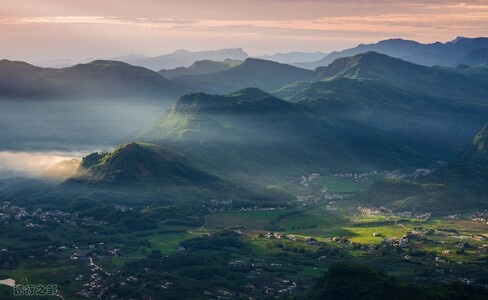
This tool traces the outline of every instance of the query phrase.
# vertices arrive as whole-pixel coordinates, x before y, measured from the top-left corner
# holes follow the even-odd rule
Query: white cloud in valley
[[[13,177],[18,176],[38,178],[42,178],[52,180],[61,180],[69,177],[75,174],[81,160],[83,154],[79,153],[49,152],[26,152],[4,151],[0,151],[0,177]]]

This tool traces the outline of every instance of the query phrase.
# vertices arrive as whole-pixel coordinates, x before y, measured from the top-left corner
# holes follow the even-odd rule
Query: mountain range
[[[169,80],[155,71],[116,61],[99,61],[58,69],[36,67],[27,63],[4,60],[0,62],[0,127],[2,131],[0,143],[4,149],[26,150],[30,149],[84,151],[88,149],[98,149],[124,142],[170,108],[175,99],[189,93],[202,91],[220,94],[256,85],[268,91],[296,81],[308,79],[314,73],[288,65],[266,61],[250,59],[242,63],[226,61],[237,66],[223,66],[226,70],[207,74],[178,76]],[[219,63],[205,62],[196,62],[190,72],[210,72],[208,66]]]
[[[176,101],[169,115],[154,124],[140,139],[145,141],[170,145],[202,161],[211,162],[215,168],[244,168],[255,169],[266,165],[281,166],[290,169],[340,170],[428,166],[440,160],[448,160],[455,156],[485,122],[488,114],[487,90],[481,79],[465,74],[463,70],[420,66],[373,52],[369,52],[347,58],[339,59],[326,68],[320,68],[313,72],[302,72],[305,80],[287,86],[277,91],[273,96],[257,89],[246,89],[224,96],[218,96],[201,93],[186,95]],[[233,77],[215,73],[207,77],[208,82],[220,82]],[[236,71],[262,61],[248,59],[245,63],[230,70]]]
[[[375,52],[367,52],[348,57],[340,58],[325,67],[320,67],[313,71],[270,61],[248,58],[242,62],[229,60],[221,62],[201,61],[188,68],[155,72],[145,68],[114,61],[97,61],[61,69],[39,68],[22,62],[0,61],[0,91],[3,97],[17,100],[42,98],[78,102],[77,98],[99,98],[110,97],[119,101],[127,97],[141,104],[146,98],[162,108],[177,99],[168,112],[146,129],[135,128],[130,132],[140,131],[135,137],[117,135],[111,142],[134,140],[166,146],[206,165],[213,175],[244,169],[248,174],[257,169],[283,168],[291,172],[382,169],[426,167],[454,158],[487,120],[488,110],[488,70],[484,68],[451,68],[422,66]],[[58,136],[67,135],[72,125],[67,125]],[[6,135],[14,135],[20,133],[14,130]],[[131,115],[123,115],[129,121]]]
[[[400,38],[384,40],[371,44],[361,44],[353,48],[327,53],[319,51],[313,52],[302,52],[296,51],[257,56],[255,58],[289,64],[308,69],[314,69],[322,66],[326,66],[338,58],[350,56],[370,51],[381,53],[418,64],[430,66],[436,65],[452,67],[462,64],[473,66],[478,66],[486,63],[486,57],[485,53],[488,46],[487,38],[473,38],[459,37],[451,41],[443,43],[439,42],[424,44],[415,41],[400,39]],[[35,62],[33,65],[50,68],[64,68],[80,64],[85,64],[95,60],[122,61],[137,66],[145,67],[154,71],[182,68],[188,68],[194,63],[201,60],[222,61],[227,59],[234,60],[243,60],[252,57],[240,48],[226,49],[200,51],[192,51],[181,49],[170,53],[157,56],[149,56],[138,54],[131,54],[105,58],[91,58],[78,60],[66,59],[53,59]]]
[[[104,61],[100,60],[59,69],[38,67],[22,62],[4,60],[0,61],[0,94],[3,99],[29,99],[33,100],[63,98],[61,99],[115,97],[119,98],[146,99],[164,101],[171,101],[180,96],[188,93],[201,91],[213,93],[226,93],[248,87],[257,87],[270,91],[294,82],[312,79],[314,72],[285,64],[249,58],[244,61],[225,60],[221,62],[205,61],[198,61],[188,68],[179,68],[171,70],[162,70],[158,73],[148,69],[117,61]]]
[[[381,53],[419,64],[426,64],[422,59],[434,64],[452,66],[459,64],[465,65],[484,66],[487,62],[488,38],[459,38],[447,43],[421,44],[417,42],[398,39],[381,41],[375,44],[364,45],[338,52],[332,52],[313,67],[320,66],[313,72],[266,60],[251,59],[240,49],[227,49],[211,51],[193,52],[183,50],[153,58],[130,55],[119,59],[128,61],[134,65],[116,61],[100,60],[59,69],[37,67],[22,62],[0,61],[0,94],[2,98],[13,98],[22,99],[29,98],[118,97],[136,97],[162,99],[172,102],[176,97],[193,92],[204,92],[222,94],[249,87],[257,87],[270,93],[292,83],[304,81],[317,81],[333,75],[350,76],[370,76],[361,70],[349,69],[347,74],[337,74],[334,69],[342,70],[342,64],[351,61],[337,59],[371,51]],[[441,85],[431,89],[430,85],[432,76],[454,76],[450,82],[446,82],[445,87],[452,91],[448,84],[456,82],[456,72],[439,68],[429,70],[424,68],[423,83],[433,94],[446,90]],[[379,77],[374,80],[392,80],[402,74],[393,74],[385,67],[381,70],[374,71]],[[149,66],[152,60],[159,61],[170,61],[175,64],[171,67]],[[418,65],[408,69],[401,69],[400,72],[418,70],[413,76],[421,72]],[[405,79],[396,85],[403,87],[410,87]],[[159,71],[159,75],[146,68],[136,67],[142,65]],[[471,77],[479,79],[479,72]],[[238,60],[225,60],[228,56]],[[464,94],[465,89],[461,89],[460,94]],[[290,54],[282,54],[287,57],[294,55]],[[325,68],[333,62],[333,66]],[[436,59],[443,62],[436,63]]]
[[[37,61],[31,63],[36,66],[48,68],[64,68],[76,65],[82,63],[87,63],[96,60],[111,60],[120,61],[137,65],[141,62],[141,66],[145,66],[157,72],[159,64],[163,65],[161,69],[170,69],[185,68],[198,61],[204,60],[221,61],[238,57],[236,60],[243,60],[250,57],[245,51],[238,49],[224,49],[204,51],[189,51],[184,49],[180,49],[170,53],[154,57],[150,57],[142,54],[130,54],[112,57],[95,58],[77,59],[52,59]],[[326,56],[327,53],[318,51],[314,52],[304,52],[294,51],[292,52],[278,53],[267,55],[257,56],[255,58],[290,64],[293,63],[310,62],[318,60]],[[182,65],[178,65],[177,61],[182,63]],[[153,68],[151,62],[155,63]]]
[[[240,48],[235,49],[226,49],[203,51],[193,52],[182,49],[169,54],[166,54],[154,57],[148,57],[123,60],[125,62],[135,66],[141,66],[156,71],[163,69],[171,69],[179,67],[190,67],[194,62],[203,60],[222,61],[227,59],[236,60],[244,60],[250,56]]]
[[[339,51],[332,52],[323,58],[314,62],[300,63],[296,63],[295,65],[303,68],[312,69],[323,66],[326,66],[338,58],[351,56],[370,51],[376,52],[417,64],[429,66],[437,65],[442,66],[453,67],[466,62],[471,65],[466,58],[473,55],[471,52],[479,49],[488,47],[488,38],[471,38],[459,37],[451,41],[444,43],[437,42],[428,44],[423,44],[416,41],[400,39],[393,39],[383,40],[373,44],[361,44],[356,47]]]
[[[85,64],[79,64],[72,67],[57,69],[36,67],[23,62],[0,60],[0,96],[5,99],[17,99],[90,98],[117,97],[169,98],[175,95],[172,83],[158,74],[145,68],[132,66],[126,63],[115,61],[95,61]]]
[[[376,167],[399,164],[400,160],[388,160],[389,155],[399,150],[407,165],[417,164],[424,165],[437,160],[447,160],[457,153],[486,121],[488,89],[488,71],[484,68],[450,68],[422,66],[374,52],[366,52],[355,56],[337,59],[326,67],[321,67],[313,71],[269,61],[249,58],[242,62],[228,61],[223,63],[204,61],[196,63],[186,70],[161,71],[173,73],[175,77],[168,79],[158,73],[148,69],[114,61],[97,61],[61,69],[39,68],[22,62],[0,61],[0,93],[4,98],[21,100],[56,99],[80,102],[75,99],[96,98],[129,99],[141,103],[148,100],[156,105],[168,103],[183,95],[197,92],[211,94],[231,94],[226,99],[235,99],[233,92],[250,87],[259,89],[276,97],[273,103],[276,109],[283,108],[291,102],[295,104],[297,120],[278,121],[290,127],[281,129],[281,134],[295,131],[299,123],[310,123],[314,132],[324,140],[340,141],[331,153],[342,153],[345,161],[361,161],[363,166],[371,165]],[[243,109],[243,103],[248,103],[247,109],[259,111],[256,93],[247,90],[244,102],[226,101],[216,103],[224,108],[231,104]],[[202,99],[214,97],[210,95],[194,94],[199,106],[205,105]],[[384,140],[373,147],[373,141],[360,139],[376,135]],[[397,150],[381,155],[377,151],[390,147]],[[299,142],[309,149],[318,149],[322,146]],[[296,133],[299,140],[309,135],[307,131]],[[177,75],[178,72],[194,72],[198,75]],[[343,166],[338,158],[330,166]],[[172,116],[177,116],[178,111],[173,105]],[[213,69],[217,65],[226,69],[220,71]],[[262,127],[270,127],[269,120]],[[353,152],[362,153],[357,157]],[[349,150],[338,151],[342,147]],[[177,108],[180,100],[175,103]]]

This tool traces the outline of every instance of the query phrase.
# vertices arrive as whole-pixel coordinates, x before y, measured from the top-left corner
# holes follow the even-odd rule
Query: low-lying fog
[[[82,157],[88,153],[72,152],[26,152],[0,151],[0,179],[16,177],[41,178],[57,181],[73,176],[77,170]]]
[[[8,101],[0,99],[0,179],[19,177],[40,178],[58,181],[63,180],[75,173],[82,157],[92,152],[103,151],[130,140],[151,126],[154,121],[166,113],[169,107],[169,103],[149,101],[145,99],[69,99],[65,101],[29,100]]]

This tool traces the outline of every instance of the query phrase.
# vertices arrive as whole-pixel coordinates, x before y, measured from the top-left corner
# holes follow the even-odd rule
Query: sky
[[[186,49],[194,51],[227,48],[242,48],[251,55],[259,55],[292,51],[321,51],[328,52],[352,47],[360,43],[370,43],[389,38],[411,39],[426,43],[438,41],[445,42],[460,36],[472,37],[488,36],[488,1],[415,0],[411,1],[385,0],[210,0],[0,0],[0,58],[34,61],[65,58],[71,59],[106,58],[133,53],[155,56],[181,49]]]

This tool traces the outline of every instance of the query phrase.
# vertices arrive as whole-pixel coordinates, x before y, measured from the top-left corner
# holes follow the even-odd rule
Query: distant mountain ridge
[[[236,60],[244,60],[250,56],[241,48],[235,48],[233,49],[224,49],[193,52],[182,49],[169,54],[166,54],[154,57],[148,57],[137,59],[132,59],[124,60],[125,62],[135,66],[141,66],[156,71],[164,69],[172,69],[180,67],[190,67],[194,62],[203,60],[222,61],[227,59]]]
[[[296,52],[277,53],[269,55],[264,55],[256,57],[256,58],[265,60],[269,60],[281,63],[286,63],[290,64],[297,63],[311,62],[314,61],[319,60],[325,57],[328,53],[318,51],[314,52],[302,52],[294,51]]]
[[[312,69],[322,66],[326,66],[337,58],[351,56],[361,53],[372,51],[418,64],[429,66],[435,65],[453,67],[459,64],[466,64],[476,67],[478,62],[465,59],[472,51],[488,47],[488,38],[484,37],[472,38],[458,37],[453,40],[445,43],[437,42],[424,44],[416,41],[397,38],[379,41],[371,44],[361,44],[353,48],[327,53],[319,51],[307,52],[294,51],[290,52],[282,52],[252,57],[259,59],[269,60],[281,63],[292,64],[301,68]],[[94,60],[114,60],[148,68],[154,71],[165,69],[173,69],[183,67],[187,68],[195,62],[203,60],[222,61],[226,59],[237,60],[244,60],[251,57],[241,48],[198,51],[191,51],[183,49],[177,50],[171,53],[151,57],[139,54],[130,54],[113,57],[78,59],[52,59],[37,62],[33,65],[57,68],[68,67],[81,63],[87,63]]]
[[[218,72],[227,70],[235,66],[239,65],[244,61],[227,59],[223,61],[218,61],[204,60],[195,62],[188,68],[184,67],[180,67],[173,69],[163,69],[157,72],[164,77],[169,79],[183,75],[199,75]]]
[[[372,44],[361,44],[356,47],[340,51],[334,51],[322,59],[314,62],[304,63],[298,63],[293,65],[305,68],[310,69],[328,65],[338,58],[346,57],[370,51],[381,53],[410,62],[422,65],[431,66],[437,65],[441,66],[452,67],[457,65],[472,51],[476,49],[488,47],[488,38],[483,37],[477,38],[469,38],[459,37],[452,41],[444,43],[439,42],[427,44],[423,44],[416,41],[400,39],[391,39],[385,40]]]
[[[314,75],[312,71],[303,69],[286,64],[252,58],[248,58],[243,63],[223,71],[214,73],[198,75],[186,75],[175,78],[174,82],[178,82],[187,85],[193,86],[193,91],[221,94],[230,93],[237,90],[252,87],[258,88],[269,92],[295,82],[300,81],[307,81],[312,79]]]

